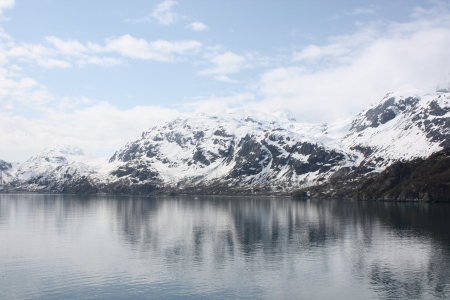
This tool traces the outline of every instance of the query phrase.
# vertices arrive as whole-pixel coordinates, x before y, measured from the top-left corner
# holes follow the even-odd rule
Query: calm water
[[[328,201],[302,201],[285,198],[205,197],[161,197],[157,198],[96,196],[88,197],[61,195],[0,195],[0,299],[228,299],[242,298],[255,299],[421,299],[450,298],[450,205],[444,204],[387,203]]]

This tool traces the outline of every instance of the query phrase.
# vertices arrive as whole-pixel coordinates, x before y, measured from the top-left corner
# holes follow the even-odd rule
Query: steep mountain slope
[[[349,120],[328,125],[301,124],[286,118],[236,112],[219,116],[197,116],[185,119],[179,119],[154,128],[144,133],[141,138],[124,146],[109,160],[118,166],[110,174],[127,185],[151,184],[180,191],[199,192],[227,192],[234,191],[247,193],[256,192],[282,192],[303,186],[314,185],[329,181],[356,179],[371,172],[378,172],[395,162],[418,157],[426,157],[450,145],[450,93],[442,92],[428,93],[409,87],[404,87],[389,94],[378,104],[371,107]]]
[[[209,187],[214,186],[230,187],[247,186],[276,186],[281,190],[316,180],[326,180],[337,168],[353,164],[354,158],[339,150],[325,146],[311,137],[317,127],[295,123],[291,120],[266,116],[257,118],[244,114],[231,113],[220,116],[198,116],[186,119],[179,119],[161,126],[157,126],[142,134],[142,138],[124,146],[110,159],[110,163],[115,163],[119,166],[110,174],[119,178],[128,178],[131,183],[145,182],[162,183],[173,188]],[[296,126],[303,129],[295,131]]]
[[[13,173],[13,166],[14,164],[1,160],[0,161],[0,192],[2,189],[3,185],[16,178],[15,177]]]
[[[328,182],[322,185],[304,188],[293,192],[294,196],[304,197],[309,196],[323,198],[340,198],[364,200],[405,201],[450,201],[450,149],[445,149],[435,153],[426,159],[418,158],[408,161],[397,161],[380,173],[373,173],[368,176],[350,182],[346,181],[342,182]]]
[[[12,165],[11,167],[11,163],[6,162],[2,160],[0,160],[0,171],[7,171],[5,170],[11,169]]]
[[[230,111],[216,116],[196,115],[157,126],[142,134],[141,138],[126,144],[108,160],[96,159],[77,147],[58,147],[44,150],[19,166],[3,164],[2,187],[7,190],[71,192],[144,193],[287,193],[298,188],[336,182],[344,182],[361,178],[375,172],[380,172],[392,164],[417,157],[425,158],[438,151],[450,148],[450,93],[445,90],[429,93],[409,87],[404,87],[386,95],[381,102],[368,108],[351,119],[323,125],[301,124],[282,115],[270,116],[255,112]]]
[[[426,157],[439,150],[450,147],[450,93],[428,93],[409,87],[404,87],[394,92],[387,94],[379,104],[368,109],[359,114],[352,120],[350,130],[342,138],[343,147],[348,151],[356,150],[362,154],[363,160],[360,166],[365,166],[380,170],[399,160],[410,159],[416,157]]]

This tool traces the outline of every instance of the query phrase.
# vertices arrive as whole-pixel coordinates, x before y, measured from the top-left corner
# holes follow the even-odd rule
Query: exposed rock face
[[[0,160],[0,171],[5,171],[11,169],[12,167],[11,163],[6,162],[2,160]]]
[[[418,158],[414,160],[405,162],[398,161],[393,164],[380,173],[371,174],[368,178],[361,178],[350,183],[329,182],[325,185],[306,188],[295,192],[294,195],[302,197],[307,196],[345,198],[364,200],[399,201],[441,201],[450,202],[450,149],[446,149],[433,154],[426,159]]]
[[[15,179],[14,178],[14,175],[10,174],[12,173],[12,168],[13,168],[12,164],[2,160],[0,160],[0,191],[4,190],[4,185],[11,180]]]
[[[361,189],[353,195],[355,198],[366,200],[374,200],[378,199],[396,201],[450,201],[450,152],[447,151],[436,154],[425,160],[419,159],[407,163],[403,162],[396,162],[379,175],[374,178],[365,181]]]
[[[389,121],[393,119],[397,114],[395,110],[396,104],[394,96],[385,100],[377,106],[369,109],[362,115],[363,117],[355,120],[352,124],[351,130],[355,130],[356,132],[360,132],[364,130],[369,127],[377,128],[380,124],[384,124]],[[405,101],[401,101],[407,103],[417,101],[417,99],[408,99]],[[405,107],[402,105],[403,109]]]
[[[433,153],[450,146],[450,93],[425,93],[413,89],[409,90],[400,90],[389,94],[377,105],[372,107],[356,116],[351,123],[350,129],[342,140],[348,149],[361,153],[363,160],[359,163],[360,167],[364,166],[379,171],[399,160],[410,159],[416,157],[426,157]]]
[[[276,186],[283,191],[299,184],[300,180],[312,173],[318,173],[310,181],[318,180],[330,176],[332,167],[339,168],[347,162],[347,157],[341,150],[330,148],[285,128],[289,127],[274,119],[255,121],[255,117],[228,114],[220,117],[197,116],[189,119],[179,119],[161,126],[157,126],[144,133],[140,139],[126,145],[112,156],[109,162],[121,165],[110,174],[119,177],[125,176],[136,183],[149,182],[180,190],[202,187],[206,189],[221,186],[229,189],[250,187],[259,185]],[[140,177],[132,170],[140,170],[142,166],[152,171],[149,177]],[[283,120],[289,124],[293,121]]]
[[[259,114],[225,113],[219,116],[195,116],[166,123],[144,132],[140,138],[125,145],[107,160],[98,160],[76,147],[58,147],[46,150],[17,167],[0,162],[0,168],[3,180],[0,186],[7,191],[44,191],[74,193],[186,193],[286,193],[303,187],[350,182],[378,173],[390,166],[394,168],[400,162],[417,157],[425,158],[440,150],[450,148],[450,93],[439,92],[428,94],[415,90],[403,89],[389,94],[378,104],[371,107],[345,122],[322,125],[303,124],[290,119]]]

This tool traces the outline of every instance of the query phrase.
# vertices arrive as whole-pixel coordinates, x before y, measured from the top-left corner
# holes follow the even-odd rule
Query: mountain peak
[[[84,150],[77,146],[73,145],[65,144],[61,144],[63,145],[58,145],[49,147],[45,149],[40,153],[45,154],[58,154],[76,156],[92,156],[84,151]]]
[[[408,84],[400,87],[399,87],[386,95],[383,99],[382,102],[384,102],[390,98],[394,97],[395,98],[406,97],[404,96],[409,97],[417,95],[421,95],[425,93],[425,91],[414,86],[415,85]]]
[[[446,93],[450,92],[450,73],[448,73],[439,83],[436,87],[436,92],[441,92]]]
[[[46,148],[32,157],[26,162],[22,165],[25,166],[37,163],[52,166],[56,166],[60,165],[77,163],[88,164],[97,158],[91,154],[86,152],[78,146],[62,144]]]

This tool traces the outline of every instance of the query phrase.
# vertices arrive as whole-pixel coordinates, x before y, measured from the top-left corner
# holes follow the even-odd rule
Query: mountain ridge
[[[203,114],[177,119],[154,127],[142,133],[141,137],[124,145],[109,159],[97,159],[76,147],[62,146],[46,150],[34,156],[24,163],[14,166],[5,162],[0,163],[0,189],[4,191],[28,191],[150,194],[155,193],[288,194],[295,190],[338,180],[356,180],[373,173],[380,173],[394,163],[420,157],[425,158],[443,149],[450,148],[450,92],[427,93],[410,87],[404,87],[386,95],[380,102],[367,108],[352,118],[328,124],[303,124],[282,115],[276,116],[232,110],[226,113],[212,116]]]

